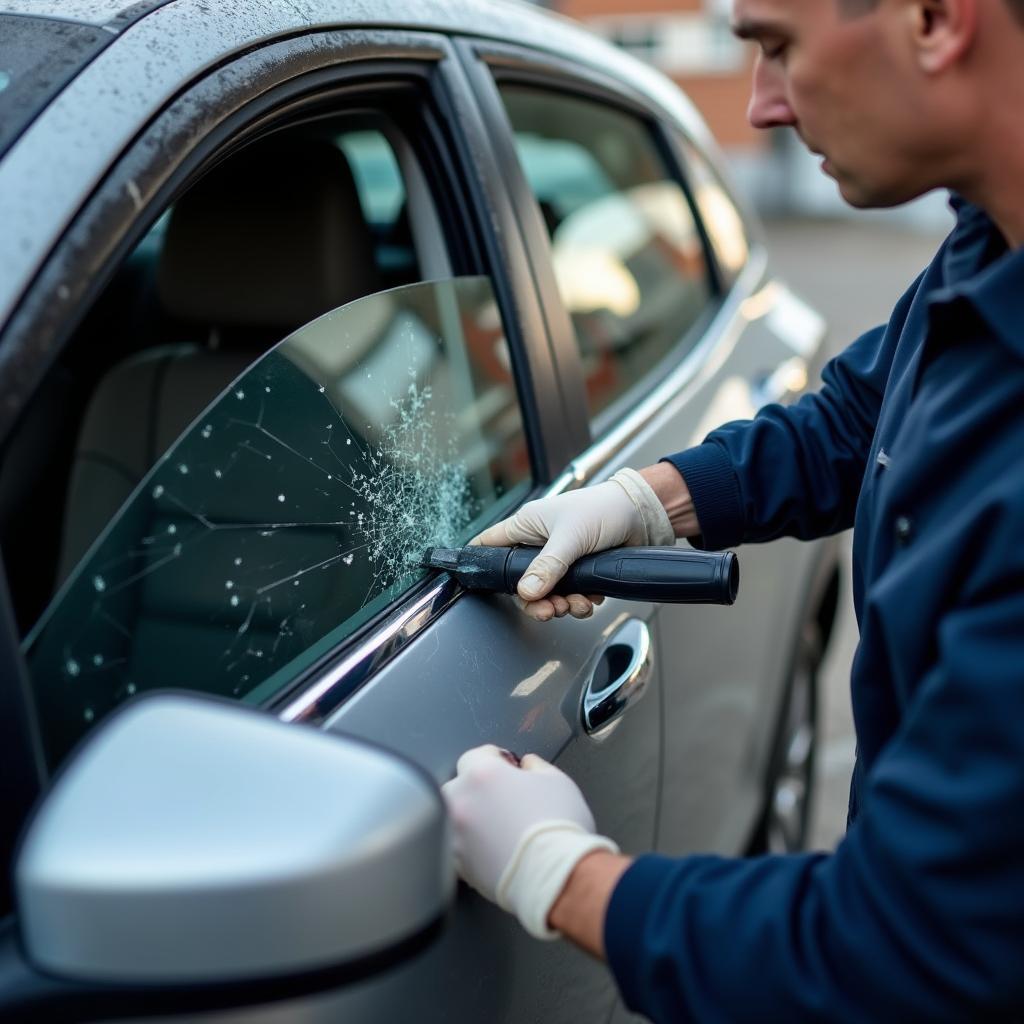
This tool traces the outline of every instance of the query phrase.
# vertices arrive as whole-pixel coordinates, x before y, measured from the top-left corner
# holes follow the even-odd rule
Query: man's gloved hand
[[[594,834],[594,818],[577,785],[564,773],[536,755],[526,754],[519,767],[510,762],[508,754],[492,744],[470,749],[459,758],[456,777],[441,787],[454,825],[456,862],[460,876],[483,896],[516,915],[528,932],[538,938],[551,939],[559,937],[547,924],[548,916],[578,861],[595,850],[619,851],[614,841]]]
[[[533,618],[542,621],[569,613],[578,618],[586,618],[592,613],[595,600],[583,595],[545,597],[574,561],[587,554],[620,546],[674,544],[675,534],[664,507],[648,483],[633,469],[621,469],[604,483],[548,498],[528,502],[511,517],[483,531],[470,543],[494,546],[508,546],[518,544],[542,545],[543,549],[531,564],[517,587],[523,609]]]

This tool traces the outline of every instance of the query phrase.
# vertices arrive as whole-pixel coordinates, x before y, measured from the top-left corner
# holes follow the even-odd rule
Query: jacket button
[[[913,532],[913,522],[908,516],[899,516],[895,521],[894,528],[896,540],[901,545],[907,545],[911,539]]]

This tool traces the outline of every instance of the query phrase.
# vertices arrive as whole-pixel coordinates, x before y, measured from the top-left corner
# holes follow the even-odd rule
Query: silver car
[[[605,602],[588,621],[530,622],[507,597],[470,594],[416,564],[427,546],[460,544],[528,499],[586,485],[696,443],[715,425],[797,397],[818,374],[823,321],[772,275],[757,224],[728,187],[713,140],[685,96],[666,79],[568,22],[525,5],[479,0],[299,0],[213,4],[203,0],[0,0],[0,532],[12,624],[1,643],[7,790],[0,840],[6,878],[15,870],[15,838],[54,772],[102,745],[107,715],[149,690],[196,690],[385,748],[441,784],[463,750],[486,741],[553,759],[581,785],[602,830],[631,852],[795,850],[805,842],[816,720],[815,669],[831,628],[837,585],[835,548],[786,541],[743,549],[740,597],[732,608]],[[461,888],[455,910],[424,951],[300,999],[233,1013],[238,1020],[608,1021],[625,1017],[606,970],[567,946],[535,943],[514,922]],[[318,804],[329,818],[365,785],[357,771]],[[126,966],[146,944],[138,933],[104,949]],[[230,942],[189,944],[198,964],[218,964]],[[331,906],[347,935],[368,925]],[[36,931],[27,953],[45,961]]]

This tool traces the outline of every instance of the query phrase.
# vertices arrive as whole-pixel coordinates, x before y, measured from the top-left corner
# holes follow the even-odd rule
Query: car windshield
[[[483,515],[491,519],[529,487],[526,452],[500,319],[487,278],[467,278],[401,287],[359,299],[304,326],[257,361],[205,410],[156,464],[82,559],[25,643],[49,761],[54,762],[102,715],[139,690],[184,686],[260,704],[271,697],[424,574],[418,563],[425,547],[463,543]]]

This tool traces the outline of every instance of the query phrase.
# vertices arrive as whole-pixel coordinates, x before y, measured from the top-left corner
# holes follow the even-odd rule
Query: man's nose
[[[758,55],[755,62],[752,81],[752,90],[747,112],[748,119],[753,127],[761,129],[783,126],[795,126],[796,118],[786,97],[781,73]]]

